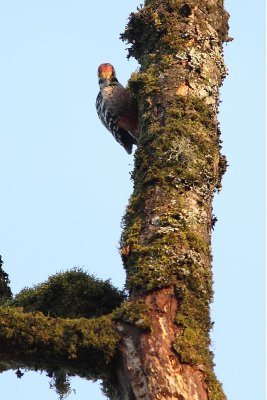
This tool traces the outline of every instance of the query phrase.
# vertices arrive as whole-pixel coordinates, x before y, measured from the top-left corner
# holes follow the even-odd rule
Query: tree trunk
[[[121,253],[127,273],[127,283],[132,300],[142,299],[148,306],[152,330],[144,332],[124,322],[118,322],[117,328],[122,336],[118,366],[119,389],[122,399],[140,400],[171,399],[187,400],[225,399],[221,386],[214,375],[209,335],[211,326],[209,305],[212,299],[211,242],[211,230],[214,220],[212,213],[212,200],[214,191],[220,189],[221,178],[226,166],[225,158],[220,154],[220,143],[217,117],[219,88],[226,73],[222,55],[222,43],[227,40],[228,18],[221,0],[195,0],[187,2],[152,0],[145,2],[145,7],[132,14],[122,38],[132,44],[128,55],[136,57],[141,66],[140,72],[133,75],[129,84],[137,96],[140,108],[141,126],[138,147],[135,155],[134,190],[124,220],[125,225],[121,243]]]

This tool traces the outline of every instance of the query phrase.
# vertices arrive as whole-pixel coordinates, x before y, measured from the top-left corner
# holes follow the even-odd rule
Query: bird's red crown
[[[98,77],[105,80],[106,79],[111,79],[111,78],[116,76],[114,67],[110,64],[108,63],[104,63],[100,65],[98,69]]]

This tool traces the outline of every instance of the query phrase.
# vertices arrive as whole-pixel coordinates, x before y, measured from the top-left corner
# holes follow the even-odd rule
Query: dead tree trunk
[[[117,326],[122,338],[120,350],[121,354],[118,364],[119,390],[123,399],[139,400],[170,399],[190,400],[225,399],[221,386],[214,375],[209,335],[211,326],[209,305],[212,299],[211,242],[211,229],[213,225],[212,204],[213,192],[221,188],[221,179],[226,167],[226,160],[220,153],[220,143],[217,117],[219,88],[226,73],[222,55],[222,43],[227,41],[228,15],[224,9],[222,0],[191,0],[186,3],[182,1],[149,0],[145,2],[145,6],[132,14],[122,38],[132,45],[128,53],[139,61],[142,69],[130,79],[130,87],[136,94],[140,105],[141,128],[133,175],[134,189],[124,220],[125,225],[121,243],[121,253],[127,273],[127,284],[132,300],[143,299],[148,306],[151,328],[149,332],[140,332],[137,328],[120,321]]]

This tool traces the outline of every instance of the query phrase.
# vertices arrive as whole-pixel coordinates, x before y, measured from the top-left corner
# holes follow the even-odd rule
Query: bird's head
[[[100,65],[98,69],[98,74],[99,84],[100,88],[102,88],[118,81],[116,77],[115,69],[114,68],[111,64],[107,63],[104,63]]]

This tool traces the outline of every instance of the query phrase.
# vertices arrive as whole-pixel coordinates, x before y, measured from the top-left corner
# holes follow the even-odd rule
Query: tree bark
[[[152,319],[152,334],[142,334],[132,327],[118,324],[118,328],[122,336],[121,354],[122,360],[123,370],[119,370],[120,382],[123,388],[123,392],[121,398],[125,400],[136,399],[150,400],[153,399],[178,399],[182,400],[201,399],[208,399],[207,394],[207,387],[203,383],[203,373],[198,371],[193,365],[184,364],[180,362],[174,350],[173,345],[176,339],[178,333],[178,329],[174,322],[177,311],[177,305],[172,288],[168,288],[158,291],[154,291],[146,296],[146,301],[150,308],[150,315]]]
[[[189,2],[152,0],[145,2],[145,7],[132,14],[122,38],[132,44],[128,54],[137,58],[141,66],[140,71],[131,77],[130,86],[137,96],[140,109],[141,125],[138,147],[135,155],[134,190],[124,220],[125,226],[121,242],[121,253],[127,273],[127,283],[132,299],[143,299],[148,306],[152,332],[142,332],[124,323],[118,323],[118,329],[122,335],[119,375],[121,398],[135,400],[173,399],[188,400],[226,399],[221,387],[214,374],[209,335],[211,326],[209,305],[212,299],[211,231],[214,221],[212,213],[212,200],[214,191],[221,189],[221,179],[226,167],[226,160],[220,153],[220,133],[217,120],[219,88],[226,73],[222,55],[222,43],[228,40],[228,14],[224,11],[222,0],[195,0]]]

